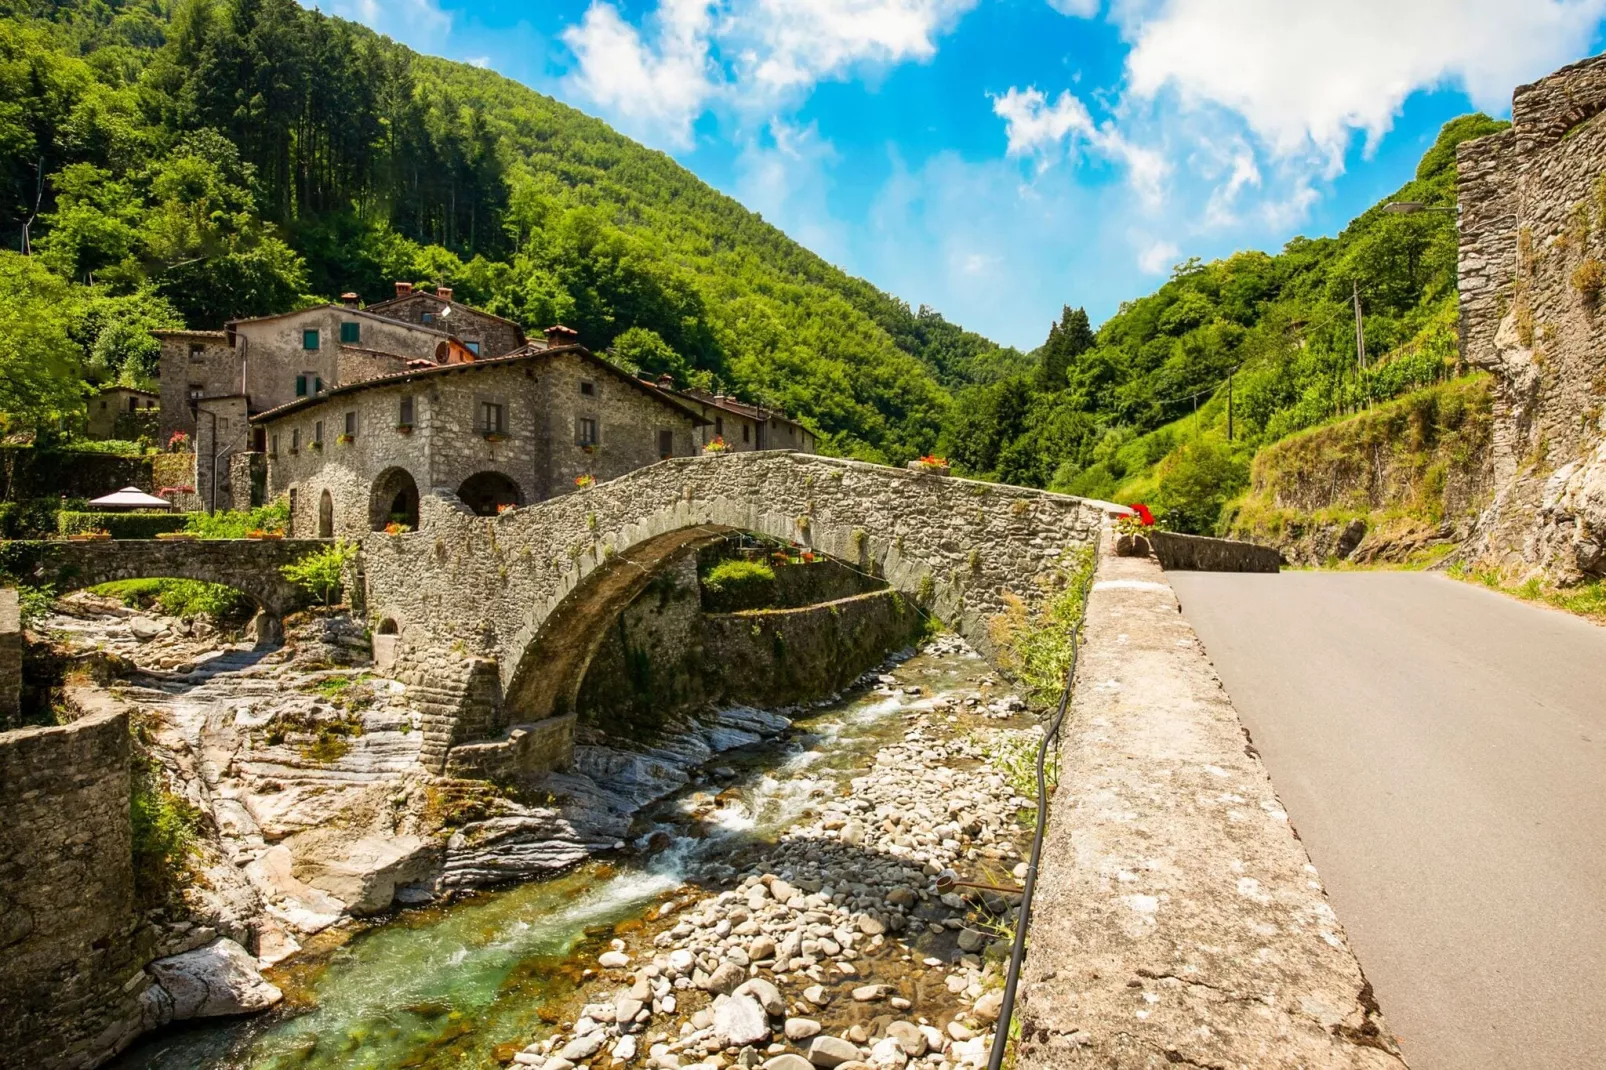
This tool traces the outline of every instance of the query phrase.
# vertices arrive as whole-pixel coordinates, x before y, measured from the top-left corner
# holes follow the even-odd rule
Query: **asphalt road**
[[[1276,788],[1321,875],[1391,1028],[1414,1070],[1606,1068],[1606,628],[1434,574],[1292,572],[1279,575],[1174,572],[1168,575],[1267,765]]]

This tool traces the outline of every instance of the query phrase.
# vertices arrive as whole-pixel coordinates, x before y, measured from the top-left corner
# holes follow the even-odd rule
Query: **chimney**
[[[660,389],[667,390],[673,389],[674,381],[673,376],[669,373],[663,373],[658,378],[657,385]]]
[[[412,282],[398,281],[394,284],[397,298],[409,296],[412,292]]]
[[[341,301],[345,307],[354,309],[358,307],[359,303],[359,296],[353,292],[346,292],[341,295]]]
[[[452,299],[453,290],[451,287],[437,286],[435,293],[437,297],[448,302]]]
[[[548,348],[552,348],[576,343],[578,336],[578,332],[560,324],[548,327],[544,331]]]

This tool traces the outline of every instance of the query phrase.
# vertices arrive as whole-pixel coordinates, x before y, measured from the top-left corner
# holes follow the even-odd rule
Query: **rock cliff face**
[[[1461,329],[1465,360],[1494,374],[1496,385],[1492,446],[1494,498],[1479,522],[1474,555],[1512,570],[1542,569],[1551,579],[1565,583],[1606,575],[1606,454],[1601,417],[1606,400],[1606,349],[1600,336],[1601,299],[1606,296],[1606,117],[1606,59],[1604,55],[1567,67],[1514,93],[1512,129],[1461,145],[1458,153]]]

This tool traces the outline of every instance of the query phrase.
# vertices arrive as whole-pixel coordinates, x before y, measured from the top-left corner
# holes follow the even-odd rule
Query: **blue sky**
[[[1274,251],[1295,234],[1333,234],[1358,212],[1405,181],[1445,120],[1475,108],[1505,116],[1513,87],[1602,48],[1603,0],[474,0],[324,0],[324,9],[365,23],[422,51],[487,66],[598,117],[675,159],[824,257],[896,295],[1009,345],[1036,346],[1063,304],[1085,305],[1096,323],[1164,280],[1175,262],[1253,248]]]

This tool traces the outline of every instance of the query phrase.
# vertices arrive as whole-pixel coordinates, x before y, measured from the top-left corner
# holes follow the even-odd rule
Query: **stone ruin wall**
[[[126,712],[93,714],[67,725],[20,729],[0,734],[0,981],[0,1046],[9,1065],[58,1068],[94,1066],[131,1041],[143,1028],[141,995],[150,982],[142,967],[150,956],[148,935],[135,912],[130,820],[130,736]]]
[[[1478,558],[1512,571],[1539,569],[1563,584],[1606,574],[1606,454],[1601,417],[1606,400],[1606,348],[1600,338],[1606,292],[1581,283],[1589,272],[1606,272],[1606,117],[1606,57],[1594,57],[1515,91],[1512,129],[1462,144],[1458,153],[1460,228],[1459,276],[1462,349],[1468,363],[1491,371],[1495,378],[1493,453],[1494,501],[1480,520],[1471,548]]]

